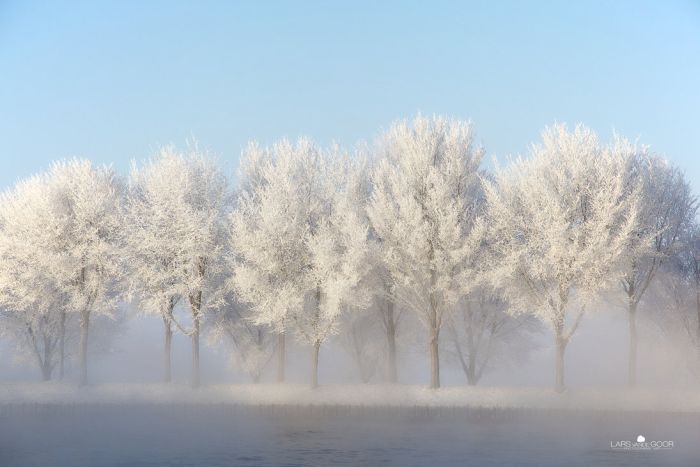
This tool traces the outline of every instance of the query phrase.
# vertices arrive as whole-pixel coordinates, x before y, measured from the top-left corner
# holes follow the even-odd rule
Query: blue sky
[[[393,120],[420,112],[441,113],[473,120],[478,136],[490,155],[501,157],[527,151],[528,143],[537,139],[543,126],[556,121],[587,123],[607,138],[613,129],[649,145],[685,169],[697,192],[700,187],[700,1],[458,2],[320,2],[208,2],[146,1],[43,2],[0,0],[0,188],[46,167],[54,159],[81,155],[126,170],[130,159],[150,156],[160,143],[182,143],[192,135],[222,158],[233,172],[242,147],[253,137],[266,143],[283,136],[310,135],[324,144],[333,140],[346,144],[373,137]]]

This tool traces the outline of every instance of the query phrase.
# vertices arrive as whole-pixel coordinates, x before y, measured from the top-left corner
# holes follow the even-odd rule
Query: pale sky
[[[3,158],[0,187],[7,188],[19,178],[46,168],[52,159],[79,156],[110,163],[124,173],[131,158],[147,158],[162,143],[182,144],[192,136],[215,153],[234,171],[241,148],[253,137],[265,143],[281,137],[311,136],[323,143],[334,141],[349,145],[363,139],[370,140],[395,119],[421,113],[440,113],[473,120],[478,138],[492,157],[524,153],[546,124],[584,122],[608,139],[613,129],[652,148],[684,168],[697,190],[700,173],[700,89],[700,1],[454,2],[299,1],[277,2],[108,1],[64,2],[0,1],[0,136]]]

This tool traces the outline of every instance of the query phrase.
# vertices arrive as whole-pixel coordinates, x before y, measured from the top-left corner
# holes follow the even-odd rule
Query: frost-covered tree
[[[121,208],[122,186],[112,169],[104,166],[96,166],[87,160],[74,159],[69,161],[53,163],[48,175],[48,183],[54,186],[60,199],[56,203],[62,207],[56,210],[60,226],[51,248],[52,258],[56,260],[51,271],[67,301],[67,311],[79,314],[80,326],[80,342],[79,353],[81,386],[87,384],[87,362],[89,327],[92,313],[113,313],[118,296],[115,286],[122,273],[122,266],[118,231],[122,227]]]
[[[65,355],[65,299],[59,287],[60,283],[57,277],[51,273],[51,262],[56,259],[56,240],[65,224],[58,215],[60,210],[58,193],[50,183],[47,174],[41,174],[19,182],[14,188],[7,191],[0,196],[0,309],[0,333],[15,342],[21,354],[30,356],[37,364],[44,380],[49,380],[56,364],[60,366],[60,377],[63,378],[63,363]]]
[[[78,314],[80,325],[80,384],[87,384],[87,355],[90,318],[93,312],[112,313],[116,295],[113,285],[122,272],[116,232],[121,225],[120,212],[120,186],[111,168],[94,166],[89,160],[75,160],[53,163],[49,171],[19,184],[14,191],[5,194],[2,201],[2,225],[3,233],[0,247],[2,260],[5,264],[0,281],[2,300],[5,308],[26,324],[32,348],[38,339],[44,342],[43,365],[48,374],[53,364],[49,355],[58,346],[61,376],[63,371],[66,313]]]
[[[683,230],[671,255],[660,265],[657,275],[641,304],[651,311],[650,315],[664,333],[687,357],[687,362],[692,372],[700,377],[700,229],[695,221]]]
[[[483,149],[474,147],[471,124],[439,117],[427,118],[419,116],[412,121],[401,121],[392,126],[383,136],[379,152],[379,161],[373,176],[373,190],[368,210],[374,233],[380,242],[382,259],[391,277],[394,302],[416,314],[427,330],[431,372],[431,388],[440,387],[439,364],[439,335],[443,322],[457,300],[471,286],[483,228],[482,224],[477,220],[476,193],[480,184],[478,170],[483,153]]]
[[[146,163],[141,168],[133,163],[124,208],[124,223],[122,231],[125,258],[128,269],[125,279],[128,297],[132,298],[144,312],[160,316],[164,324],[164,380],[169,383],[172,377],[171,362],[171,347],[173,331],[173,312],[182,292],[181,283],[182,266],[185,260],[178,237],[181,232],[177,227],[182,189],[173,178],[173,172],[178,172],[178,159],[169,147],[157,158]]]
[[[593,132],[580,125],[570,133],[564,125],[556,125],[543,131],[543,144],[534,145],[530,159],[516,159],[508,168],[496,170],[495,181],[486,183],[489,228],[488,247],[493,256],[490,261],[491,277],[496,288],[503,290],[512,307],[534,314],[552,327],[555,339],[555,390],[564,391],[564,353],[588,306],[614,279],[624,254],[633,237],[636,223],[639,190],[630,188],[626,174],[638,150],[620,138],[610,145],[601,145]]]
[[[678,270],[682,271],[682,275],[690,286],[692,299],[691,304],[686,311],[686,318],[682,319],[685,328],[688,335],[692,336],[694,327],[695,336],[694,341],[698,359],[698,371],[700,374],[700,226],[695,218],[691,225],[685,229],[682,242],[682,246],[676,254],[678,261]]]
[[[621,285],[625,297],[629,326],[628,384],[633,387],[636,383],[638,338],[636,320],[638,307],[663,262],[672,254],[678,238],[694,218],[696,209],[696,201],[681,171],[664,160],[649,154],[645,150],[638,155],[629,172],[631,183],[640,183],[642,187],[642,198],[636,229],[636,235],[627,252],[627,260],[622,272]]]
[[[3,259],[13,268],[3,270],[3,296],[15,304],[6,302],[7,308],[21,314],[35,324],[40,322],[46,349],[58,345],[61,370],[64,352],[66,312],[77,314],[80,324],[80,384],[87,384],[87,359],[90,316],[96,312],[112,313],[116,296],[113,285],[122,272],[116,232],[121,225],[120,212],[120,186],[111,168],[94,166],[90,161],[74,159],[53,164],[47,172],[18,185],[14,193],[7,194],[3,201]],[[57,328],[57,345],[46,333],[53,328]],[[57,317],[49,319],[47,313],[57,313]],[[48,358],[44,358],[44,365],[49,366]]]
[[[228,257],[230,267],[233,272],[232,288],[242,300],[256,305],[252,308],[256,313],[270,314],[271,307],[286,310],[291,293],[280,297],[278,287],[290,285],[294,280],[294,269],[287,259],[295,259],[294,252],[301,233],[291,231],[299,226],[295,225],[296,219],[287,217],[279,203],[287,203],[286,190],[292,190],[284,176],[291,175],[277,170],[277,163],[271,150],[261,148],[252,142],[241,157],[239,173],[239,188],[236,198],[236,206],[230,220],[230,231],[231,251]],[[286,353],[285,319],[269,321],[277,335],[277,382],[285,382]]]
[[[307,139],[300,139],[296,145],[284,140],[265,150],[252,144],[244,155],[244,167],[254,165],[255,169],[245,172],[236,208],[231,218],[232,266],[234,272],[232,282],[234,292],[255,311],[257,324],[270,324],[280,333],[291,327],[302,341],[312,346],[312,387],[317,385],[318,357],[321,344],[337,330],[338,318],[348,304],[363,307],[369,300],[357,292],[363,278],[368,256],[367,231],[357,200],[358,170],[354,161],[337,150],[323,151]]]
[[[372,297],[371,305],[367,310],[353,309],[344,319],[340,342],[350,354],[359,370],[362,381],[367,382],[372,378],[380,366],[379,355],[385,353],[385,376],[389,382],[396,383],[398,379],[397,362],[397,336],[402,309],[395,304],[393,280],[382,257],[382,240],[372,228],[367,209],[372,189],[371,178],[373,167],[365,162],[369,160],[370,151],[364,144],[357,156],[361,162],[357,167],[354,204],[364,224],[369,225],[369,249],[363,282],[360,288],[368,297]],[[385,340],[384,344],[376,341]]]
[[[494,366],[512,364],[524,362],[528,354],[534,347],[533,335],[538,329],[538,322],[530,315],[522,313],[510,313],[508,304],[501,295],[485,287],[478,287],[460,300],[455,311],[447,322],[448,330],[447,335],[452,347],[455,358],[464,372],[469,385],[476,385],[485,373],[492,370]]]
[[[353,340],[341,338],[341,343],[349,350],[360,370],[363,381],[374,374],[377,369],[376,352],[385,352],[385,367],[386,379],[393,384],[398,381],[397,360],[397,337],[402,308],[395,305],[393,280],[382,257],[382,239],[372,227],[366,208],[372,192],[372,178],[373,167],[365,162],[369,160],[370,149],[363,145],[357,156],[361,162],[357,167],[355,195],[355,205],[363,222],[369,226],[369,253],[362,286],[364,293],[373,298],[370,308],[371,315],[367,315],[360,310],[356,310],[345,320],[344,327],[355,336],[347,336]],[[381,328],[385,344],[370,342],[366,337],[375,333],[369,327]],[[368,362],[358,358],[363,355],[367,357]]]
[[[200,328],[206,312],[222,304],[226,269],[224,259],[226,243],[226,218],[230,210],[230,197],[227,179],[214,160],[205,152],[193,145],[184,153],[171,146],[163,147],[155,158],[132,170],[132,181],[126,206],[130,225],[126,228],[127,252],[131,268],[130,288],[146,311],[161,315],[164,319],[166,336],[166,372],[169,352],[170,324],[174,325],[192,340],[192,387],[198,387],[200,383],[199,368]],[[174,318],[173,311],[175,304],[180,297],[188,303],[191,314],[191,326],[189,330]]]

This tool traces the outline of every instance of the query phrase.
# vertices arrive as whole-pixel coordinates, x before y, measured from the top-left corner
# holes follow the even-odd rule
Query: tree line
[[[311,385],[317,387],[319,354],[324,343],[337,334],[356,362],[364,382],[377,371],[379,353],[385,354],[388,381],[396,382],[398,321],[408,315],[422,330],[430,361],[430,387],[440,388],[440,352],[445,345],[472,385],[502,357],[516,357],[528,350],[528,336],[542,324],[552,331],[555,346],[554,389],[564,391],[564,353],[585,315],[608,303],[625,307],[629,322],[629,385],[636,385],[637,313],[647,305],[663,328],[685,340],[696,356],[689,366],[700,368],[700,229],[696,220],[697,201],[682,171],[663,158],[617,135],[609,142],[601,142],[593,131],[581,125],[570,131],[565,125],[548,126],[526,156],[490,171],[483,168],[484,149],[475,144],[472,124],[461,120],[420,116],[392,124],[375,143],[348,150],[338,146],[322,147],[307,138],[280,141],[267,147],[251,142],[240,156],[239,181],[235,190],[214,157],[192,144],[183,151],[169,145],[145,162],[133,164],[128,177],[121,177],[110,168],[79,159],[56,162],[45,172],[22,180],[0,196],[0,333],[13,339],[36,363],[46,381],[57,367],[62,379],[70,322],[77,328],[80,384],[88,384],[88,340],[94,315],[111,315],[122,302],[163,318],[165,381],[171,381],[171,344],[174,331],[190,337],[192,345],[192,386],[198,387],[200,335],[205,323],[214,337],[232,342],[242,367],[258,382],[264,368],[277,356],[277,381],[285,381],[286,341],[293,338],[312,349]],[[186,323],[177,317],[177,306],[189,311]]]

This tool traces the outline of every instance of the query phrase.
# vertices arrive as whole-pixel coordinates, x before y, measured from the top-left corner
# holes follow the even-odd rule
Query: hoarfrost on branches
[[[474,147],[471,124],[442,117],[429,118],[418,116],[412,121],[402,121],[395,124],[383,135],[379,150],[380,159],[373,175],[373,190],[368,210],[374,232],[380,240],[382,257],[392,279],[394,301],[417,316],[428,332],[428,344],[431,368],[431,388],[440,387],[439,364],[439,334],[446,317],[458,299],[472,286],[484,228],[477,215],[476,196],[480,183],[478,170],[484,150]]]
[[[48,183],[47,174],[41,174],[19,182],[14,188],[5,192],[0,199],[0,301],[2,308],[0,333],[14,341],[20,354],[29,357],[37,363],[43,380],[49,380],[55,367],[60,364],[62,376],[65,339],[66,301],[60,289],[60,281],[50,271],[52,261],[56,256],[56,239],[64,227],[57,216],[57,194]]]
[[[233,289],[256,313],[256,323],[273,326],[279,333],[291,328],[302,341],[312,346],[312,386],[317,386],[318,355],[321,344],[338,330],[338,318],[348,305],[366,306],[358,289],[362,282],[368,254],[367,229],[357,204],[358,163],[338,148],[323,150],[307,139],[300,139],[295,145],[285,140],[265,149],[253,144],[248,148],[243,166],[242,186],[231,221]]]
[[[128,219],[132,223],[127,230],[128,257],[132,262],[130,289],[146,311],[164,316],[167,342],[171,322],[192,340],[192,387],[198,387],[200,383],[199,368],[199,347],[200,329],[205,313],[222,305],[226,270],[224,261],[226,238],[225,220],[230,208],[230,193],[227,179],[212,157],[194,145],[189,145],[187,152],[178,151],[173,145],[161,149],[158,155],[140,167],[133,166],[127,206]],[[191,328],[187,329],[174,319],[172,311],[178,298],[189,304],[192,320]]]
[[[121,226],[121,184],[112,170],[107,167],[97,167],[87,160],[73,159],[54,163],[48,171],[19,183],[15,189],[3,195],[1,211],[3,235],[0,241],[0,255],[4,263],[0,280],[0,299],[7,310],[26,324],[30,343],[39,360],[43,360],[43,377],[47,380],[55,363],[52,355],[58,344],[61,375],[63,371],[66,313],[78,315],[80,324],[80,384],[87,384],[87,355],[90,317],[94,313],[112,314],[118,300],[116,282],[123,273],[117,232]],[[38,341],[43,341],[43,358],[39,356]]]
[[[490,262],[490,276],[495,287],[503,290],[514,309],[530,312],[550,325],[554,331],[556,352],[555,389],[564,391],[564,352],[589,306],[614,280],[626,251],[634,237],[638,215],[640,190],[629,185],[627,174],[637,152],[636,147],[618,137],[612,144],[603,146],[592,131],[580,125],[571,132],[562,124],[544,130],[542,144],[534,145],[530,159],[517,159],[506,169],[497,170],[494,182],[486,182],[488,209],[489,238],[488,247],[493,256]]]
[[[673,254],[678,238],[694,219],[697,208],[697,203],[685,178],[680,170],[659,157],[649,154],[646,148],[635,157],[629,172],[630,183],[641,184],[641,195],[640,210],[635,229],[635,235],[626,253],[627,257],[621,272],[620,284],[625,298],[625,307],[628,312],[629,336],[628,374],[628,384],[632,386],[636,385],[637,374],[637,327],[636,320],[638,307],[664,261]]]

